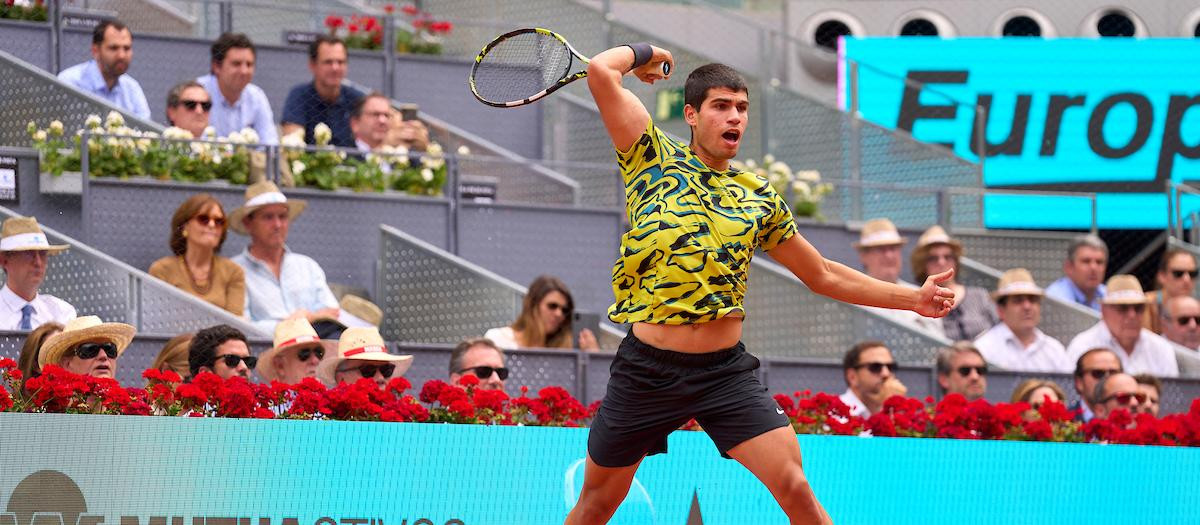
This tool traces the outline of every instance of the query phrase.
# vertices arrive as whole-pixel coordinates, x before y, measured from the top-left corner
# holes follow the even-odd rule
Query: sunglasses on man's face
[[[310,347],[309,348],[305,348],[298,351],[297,356],[300,361],[308,361],[311,356],[315,355],[319,359],[323,359],[325,355],[325,351],[324,348],[318,347],[314,348]]]
[[[860,369],[864,368],[873,374],[881,374],[885,368],[891,371],[895,371],[896,367],[896,362],[871,362],[869,363],[861,363],[854,367]]]
[[[104,343],[83,343],[75,348],[75,355],[81,359],[92,359],[98,356],[102,350],[110,359],[116,359],[118,354],[117,346],[109,341]]]
[[[1183,270],[1173,269],[1169,271],[1175,279],[1182,279],[1185,275],[1189,277],[1194,280],[1200,275],[1200,271],[1196,270]]]
[[[241,356],[233,354],[226,354],[214,357],[214,364],[218,361],[223,361],[226,367],[231,368],[236,368],[239,362],[245,361],[247,368],[255,368],[258,358],[253,356]]]
[[[1200,315],[1196,316],[1180,316],[1175,319],[1179,326],[1187,326],[1188,324],[1193,322],[1200,325]]]
[[[982,376],[986,376],[988,373],[988,368],[985,364],[980,366],[961,366],[956,369],[957,373],[962,377],[969,377],[973,371]]]
[[[348,372],[356,370],[365,378],[370,378],[375,376],[378,371],[383,377],[391,377],[394,372],[396,367],[395,364],[389,363],[380,365],[372,364],[337,370],[340,372]]]
[[[1119,373],[1121,370],[1109,369],[1092,369],[1090,370],[1086,370],[1083,372],[1085,375],[1089,375],[1095,380],[1099,381],[1112,374]]]
[[[473,372],[479,379],[489,379],[493,373],[496,373],[501,381],[506,380],[509,375],[509,370],[504,367],[477,366],[477,367],[466,368],[457,372],[461,374],[468,372]]]
[[[1133,399],[1137,399],[1138,404],[1145,403],[1147,398],[1146,394],[1142,393],[1118,392],[1103,399],[1101,402],[1106,403],[1115,399],[1119,405],[1123,405],[1123,406],[1131,404]]]
[[[224,227],[226,220],[223,216],[210,216],[206,214],[199,214],[192,219],[199,224],[204,225],[208,225],[218,227]]]
[[[178,104],[193,112],[198,106],[203,109],[204,112],[209,112],[214,104],[210,101],[186,100],[181,100]]]

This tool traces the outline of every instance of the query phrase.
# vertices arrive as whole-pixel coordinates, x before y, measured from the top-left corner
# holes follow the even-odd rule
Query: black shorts
[[[611,365],[606,394],[590,429],[588,447],[589,456],[596,464],[606,467],[624,467],[638,462],[643,456],[667,452],[667,435],[694,417],[715,443],[722,456],[728,458],[728,451],[739,444],[773,429],[789,425],[790,421],[754,374],[760,363],[758,359],[746,352],[743,344],[711,353],[693,354],[659,349],[643,343],[630,332],[623,340]]]

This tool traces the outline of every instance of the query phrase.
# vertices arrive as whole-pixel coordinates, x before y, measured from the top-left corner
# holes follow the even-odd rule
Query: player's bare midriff
[[[634,323],[633,333],[641,341],[656,348],[686,353],[707,353],[722,350],[736,345],[741,338],[743,317],[739,316],[729,316],[713,321],[683,325],[672,325],[641,323]]]

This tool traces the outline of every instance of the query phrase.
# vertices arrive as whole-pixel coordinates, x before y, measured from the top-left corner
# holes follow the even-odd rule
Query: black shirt
[[[317,123],[324,122],[329,126],[332,132],[332,145],[351,148],[355,147],[354,137],[350,127],[350,113],[355,102],[364,95],[361,92],[347,86],[342,86],[337,100],[331,103],[319,97],[313,82],[298,85],[291,89],[284,105],[281,122],[303,125],[305,132],[305,141],[309,144],[314,144],[314,129]]]

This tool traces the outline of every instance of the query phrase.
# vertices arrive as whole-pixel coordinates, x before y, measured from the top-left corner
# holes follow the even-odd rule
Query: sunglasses
[[[307,361],[311,356],[315,355],[319,359],[323,359],[325,355],[325,349],[320,347],[315,348],[309,347],[310,348],[305,348],[298,351],[297,356],[300,361]]]
[[[194,221],[202,225],[206,225],[218,227],[223,227],[226,222],[226,218],[219,216],[210,216],[206,214],[200,214],[193,217]]]
[[[553,302],[547,303],[547,307],[552,310],[558,310],[566,313],[570,311],[570,307],[569,306]]]
[[[226,354],[214,357],[214,364],[218,361],[223,361],[226,367],[231,368],[236,368],[239,362],[244,361],[248,368],[255,368],[258,358],[253,356],[241,356],[233,354]]]
[[[1170,272],[1175,279],[1181,279],[1186,275],[1194,280],[1200,274],[1200,270],[1179,270],[1171,269]]]
[[[1122,372],[1120,370],[1110,369],[1092,369],[1090,370],[1084,370],[1083,374],[1092,376],[1091,377],[1095,380],[1099,381],[1112,374],[1118,373]]]
[[[870,363],[861,363],[855,366],[856,369],[866,368],[870,372],[874,374],[881,374],[885,367],[889,371],[896,371],[896,362],[872,362]]]
[[[1200,325],[1200,315],[1196,316],[1182,316],[1175,319],[1179,326],[1188,326],[1189,322],[1193,322]]]
[[[186,100],[181,100],[178,105],[183,106],[187,109],[193,111],[199,106],[204,112],[208,112],[211,110],[213,103],[210,101]]]
[[[103,343],[84,343],[76,347],[74,352],[76,356],[82,359],[93,359],[102,351],[111,359],[116,359],[118,354],[117,346],[113,343],[109,342]]]
[[[375,376],[377,372],[386,377],[390,377],[395,371],[395,364],[388,363],[379,365],[371,364],[353,368],[339,369],[338,372],[347,372],[355,370],[358,370],[362,377],[367,378]]]
[[[489,379],[494,371],[501,381],[506,380],[509,375],[509,369],[502,367],[479,366],[462,369],[456,373],[461,374],[468,372],[473,371],[476,376],[481,379]]]
[[[1143,393],[1138,393],[1118,392],[1103,399],[1101,402],[1104,403],[1115,399],[1119,405],[1129,405],[1132,400],[1136,398],[1139,404],[1146,402],[1147,396]]]
[[[961,366],[956,369],[957,373],[962,377],[969,377],[973,370],[975,372],[981,376],[986,376],[988,373],[988,368],[985,364],[980,366]]]

